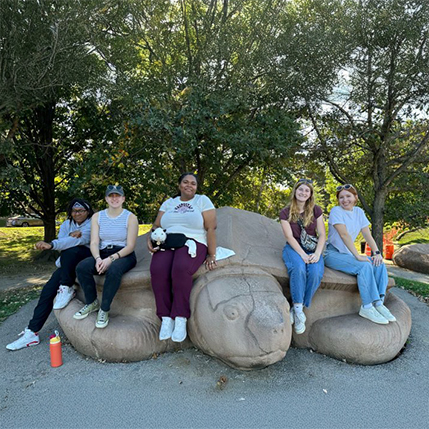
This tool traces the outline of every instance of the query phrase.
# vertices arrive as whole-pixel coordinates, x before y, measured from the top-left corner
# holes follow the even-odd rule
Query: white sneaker
[[[100,308],[97,315],[96,322],[95,324],[96,328],[104,328],[108,325],[109,321],[109,312],[106,312],[104,311]]]
[[[389,310],[386,306],[382,305],[378,305],[380,306],[375,306],[376,311],[379,313],[386,319],[390,322],[394,322],[397,320]]]
[[[292,306],[290,309],[290,322],[292,326],[294,323],[294,309]]]
[[[160,331],[159,335],[159,339],[162,341],[165,340],[170,339],[174,329],[175,323],[175,322],[172,318],[168,317],[162,317],[162,322]]]
[[[186,325],[187,323],[187,319],[183,317],[176,317],[175,319],[174,330],[171,337],[172,341],[176,342],[180,342],[184,341],[187,335]]]
[[[39,338],[38,333],[34,333],[34,332],[27,328],[25,328],[25,330],[19,334],[21,337],[15,341],[7,345],[6,348],[13,351],[28,347],[34,346],[39,344],[40,343],[40,339]]]
[[[372,306],[368,309],[365,309],[362,305],[359,312],[360,316],[378,324],[389,324],[388,320],[384,317]]]
[[[65,285],[60,285],[57,294],[53,308],[55,310],[61,309],[67,306],[70,301],[74,298],[75,294],[73,287],[63,286]]]
[[[296,334],[301,334],[305,332],[306,328],[305,324],[306,320],[306,316],[305,316],[304,312],[298,312],[294,311],[294,330]]]

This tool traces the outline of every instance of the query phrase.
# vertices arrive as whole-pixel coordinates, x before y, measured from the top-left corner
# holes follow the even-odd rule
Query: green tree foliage
[[[5,0],[0,3],[0,92],[2,96],[0,103],[0,138],[1,186],[9,207],[18,210],[30,210],[40,215],[45,224],[45,240],[49,241],[55,237],[55,216],[70,196],[66,190],[68,181],[72,178],[76,154],[84,150],[91,135],[97,128],[89,130],[82,124],[82,115],[90,103],[82,99],[97,101],[89,92],[98,76],[97,85],[100,86],[104,66],[98,57],[91,53],[91,21],[93,14],[99,11],[94,1],[41,1]],[[73,109],[81,109],[79,114]],[[80,125],[79,132],[74,129]]]
[[[427,187],[428,174],[418,174],[423,164],[427,166],[429,142],[429,129],[427,105],[429,90],[429,46],[428,41],[429,19],[429,5],[426,1],[388,0],[382,2],[371,0],[347,2],[347,12],[343,17],[344,43],[350,47],[348,59],[339,65],[342,78],[335,93],[320,104],[308,103],[308,110],[315,132],[314,147],[316,156],[322,156],[336,180],[342,183],[353,183],[358,187],[361,203],[371,218],[374,236],[380,247],[387,203],[392,206],[388,210],[390,222],[394,216],[402,216],[404,222],[407,216],[394,208],[401,199],[417,205],[419,211],[425,208],[426,200],[418,197],[419,180]],[[407,196],[408,189],[414,193],[413,197]]]
[[[265,189],[280,189],[278,184],[285,184],[299,167],[303,157],[301,150],[303,139],[298,121],[304,100],[312,94],[326,93],[334,78],[334,50],[328,55],[328,45],[334,46],[337,25],[323,26],[320,21],[322,15],[332,15],[332,3],[325,7],[316,2],[273,0],[262,2],[254,0],[213,1],[185,0],[176,1],[124,2],[108,9],[98,22],[101,29],[108,25],[109,31],[99,32],[97,47],[100,55],[112,66],[114,82],[108,97],[115,101],[110,109],[123,118],[124,128],[118,147],[127,155],[118,157],[117,145],[103,145],[100,150],[91,152],[94,164],[104,159],[113,159],[109,171],[135,191],[135,181],[142,185],[136,201],[142,218],[155,215],[160,202],[175,191],[177,178],[182,171],[196,171],[200,180],[200,191],[209,194],[217,205],[241,205],[245,199],[245,208],[270,213],[270,204],[262,204]],[[106,180],[102,172],[99,180]]]

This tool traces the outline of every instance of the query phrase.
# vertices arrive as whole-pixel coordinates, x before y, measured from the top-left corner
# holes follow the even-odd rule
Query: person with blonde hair
[[[287,242],[283,250],[283,259],[288,271],[290,288],[293,305],[291,312],[291,322],[294,326],[295,334],[302,334],[305,330],[306,317],[302,307],[310,307],[312,297],[320,285],[324,272],[324,263],[322,254],[326,238],[322,209],[315,204],[313,182],[308,179],[300,179],[293,187],[290,204],[280,212],[281,225]]]
[[[357,277],[357,283],[362,301],[362,305],[359,312],[360,316],[378,324],[386,324],[397,320],[383,303],[388,283],[388,276],[381,252],[378,248],[369,229],[369,222],[363,210],[356,206],[358,199],[358,194],[354,186],[350,184],[337,186],[336,195],[339,205],[332,209],[329,216],[328,244],[325,254],[325,263],[328,267]],[[375,254],[371,258],[364,255],[360,255],[353,244],[360,232]]]

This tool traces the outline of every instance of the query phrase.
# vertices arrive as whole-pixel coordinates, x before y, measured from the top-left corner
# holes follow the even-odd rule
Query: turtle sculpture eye
[[[234,320],[238,318],[240,315],[239,311],[238,306],[230,304],[225,306],[223,311],[224,311],[225,316],[230,320]]]

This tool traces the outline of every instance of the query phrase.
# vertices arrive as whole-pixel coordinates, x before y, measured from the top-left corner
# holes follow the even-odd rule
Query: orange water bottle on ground
[[[62,346],[60,337],[58,331],[55,331],[55,335],[51,335],[50,340],[50,352],[51,366],[54,367],[58,367],[62,365]]]

